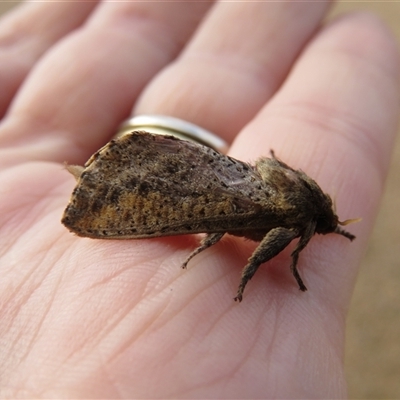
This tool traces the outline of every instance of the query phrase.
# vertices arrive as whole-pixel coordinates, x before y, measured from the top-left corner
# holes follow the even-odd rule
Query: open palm
[[[344,323],[360,257],[364,251],[380,199],[397,122],[399,58],[392,36],[380,22],[370,15],[348,15],[321,28],[328,2],[216,3],[197,2],[28,3],[0,21],[0,113],[5,115],[0,126],[0,383],[1,397],[150,398],[265,398],[342,397],[347,395],[343,369]],[[242,304],[233,301],[243,265],[257,244],[230,236],[192,260],[186,272],[179,267],[198,242],[198,236],[187,236],[134,241],[100,241],[75,237],[59,223],[75,182],[62,163],[83,164],[92,153],[108,141],[133,108],[135,114],[164,114],[182,118],[211,130],[232,144],[229,154],[250,163],[273,148],[278,156],[290,165],[304,170],[335,198],[340,219],[363,217],[363,222],[348,228],[358,237],[353,243],[338,235],[316,236],[300,257],[299,267],[309,291],[302,294],[290,273],[290,252],[285,252],[261,268],[246,289]]]

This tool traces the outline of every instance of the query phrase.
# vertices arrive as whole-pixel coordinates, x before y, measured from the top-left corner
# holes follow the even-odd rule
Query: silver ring
[[[140,115],[128,119],[122,123],[116,136],[118,137],[131,132],[141,130],[156,134],[167,135],[167,134],[175,136],[181,139],[193,141],[210,147],[226,155],[228,148],[227,142],[210,132],[192,123],[177,118],[161,115]]]

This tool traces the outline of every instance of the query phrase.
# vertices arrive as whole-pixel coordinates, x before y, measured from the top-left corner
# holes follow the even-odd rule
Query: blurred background
[[[400,139],[393,150],[393,159],[379,216],[368,249],[361,266],[348,318],[345,364],[350,398],[369,399],[389,399],[400,398],[400,233],[400,220],[399,216],[400,190]],[[333,6],[329,19],[343,13],[358,10],[367,10],[380,16],[391,28],[400,43],[400,1],[377,1],[340,1]],[[0,1],[0,14],[6,12],[17,5],[19,1]]]

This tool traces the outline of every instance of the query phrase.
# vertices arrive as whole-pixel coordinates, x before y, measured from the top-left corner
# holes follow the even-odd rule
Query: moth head
[[[319,204],[316,208],[317,213],[315,217],[316,225],[315,232],[321,234],[326,234],[334,232],[338,224],[339,219],[335,211],[335,206],[332,201],[329,195],[320,192],[320,195],[316,204]]]
[[[349,232],[340,227],[353,223],[358,222],[362,219],[360,218],[352,219],[348,219],[344,221],[340,221],[335,213],[332,212],[332,215],[323,215],[317,218],[316,230],[315,231],[320,234],[324,234],[333,233],[339,234],[347,238],[352,241],[355,239],[355,236]]]
[[[316,227],[315,231],[320,234],[336,233],[341,235],[351,240],[355,239],[354,235],[341,228],[340,226],[344,226],[353,223],[358,222],[362,219],[359,218],[355,219],[348,219],[344,221],[340,221],[336,213],[336,205],[327,194],[324,206],[322,206],[321,211],[318,215],[316,219]]]
[[[320,234],[326,234],[330,233],[335,232],[338,226],[338,222],[339,222],[337,215],[332,210],[329,212],[323,213],[317,216],[316,223],[316,227],[315,231]]]

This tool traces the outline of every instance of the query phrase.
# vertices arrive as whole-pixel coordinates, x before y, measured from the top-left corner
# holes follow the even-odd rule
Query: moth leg
[[[193,251],[182,265],[182,268],[186,268],[189,261],[195,256],[201,252],[215,244],[222,238],[225,233],[225,232],[221,233],[213,233],[207,234],[201,242],[199,247]]]
[[[247,283],[254,275],[261,264],[271,259],[281,252],[292,240],[298,236],[298,232],[294,230],[279,227],[271,230],[262,240],[252,255],[249,259],[247,264],[242,271],[241,282],[238,288],[237,294],[234,300],[241,302],[243,293]]]
[[[292,257],[292,263],[290,269],[298,284],[301,291],[308,291],[302,280],[298,271],[297,266],[299,255],[302,250],[306,247],[310,240],[313,236],[315,232],[315,223],[310,223],[307,228],[302,234],[298,243],[291,255]]]

